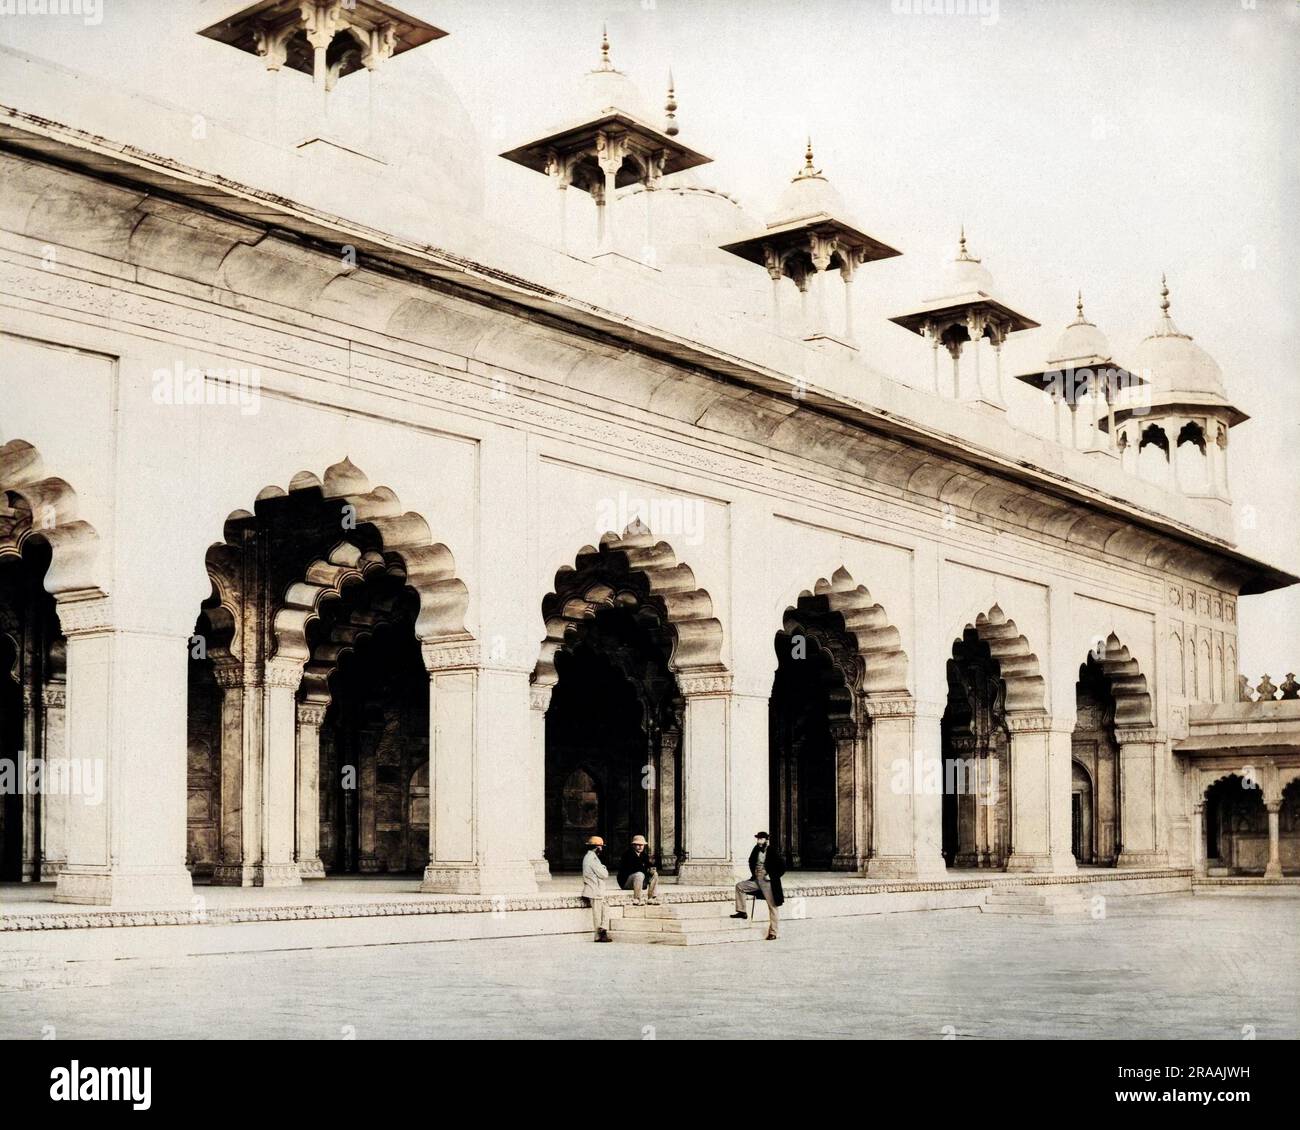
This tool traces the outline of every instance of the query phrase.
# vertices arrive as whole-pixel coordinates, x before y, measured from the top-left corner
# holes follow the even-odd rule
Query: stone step
[[[764,937],[764,932],[759,930],[739,930],[716,928],[685,933],[672,931],[644,932],[611,930],[610,935],[614,941],[644,944],[686,945],[720,944],[727,943],[755,941]]]
[[[622,920],[615,919],[611,921],[611,933],[615,930],[631,933],[695,933],[722,929],[743,930],[750,928],[753,924],[746,921],[715,917],[711,918],[690,917],[678,919],[668,918],[637,918]]]
[[[639,906],[626,905],[622,908],[624,917],[628,919],[663,919],[712,918],[725,917],[734,911],[734,902],[713,901],[707,902],[664,903],[657,906]]]
[[[1022,887],[997,887],[988,896],[982,908],[982,913],[1012,915],[1066,917],[1084,917],[1088,911],[1088,902],[1083,893],[1075,887],[1046,885]]]

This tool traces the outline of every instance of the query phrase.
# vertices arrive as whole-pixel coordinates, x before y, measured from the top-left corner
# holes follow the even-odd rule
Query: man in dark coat
[[[739,881],[735,887],[736,912],[731,917],[741,919],[747,919],[744,901],[746,895],[762,894],[768,907],[769,925],[766,940],[777,940],[778,915],[777,908],[785,903],[781,879],[785,871],[785,863],[779,852],[770,845],[767,831],[761,831],[755,835],[756,843],[749,856],[750,879]]]

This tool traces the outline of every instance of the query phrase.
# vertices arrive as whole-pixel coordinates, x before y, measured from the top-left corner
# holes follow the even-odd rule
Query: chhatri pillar
[[[773,313],[779,327],[783,279],[791,279],[800,294],[805,340],[856,350],[853,316],[853,284],[857,268],[867,262],[897,256],[902,253],[844,220],[845,202],[814,163],[811,139],[808,140],[803,168],[792,179],[764,231],[721,248],[767,269],[773,284]],[[842,320],[834,326],[825,285],[831,272],[838,273],[842,282]]]
[[[1065,446],[1109,458],[1119,458],[1115,442],[1115,405],[1121,390],[1144,383],[1142,378],[1114,361],[1108,339],[1084,314],[1082,294],[1078,292],[1075,320],[1067,325],[1048,356],[1046,370],[1017,375],[1015,379],[1049,395],[1052,401],[1054,434],[1057,442]]]
[[[612,207],[616,190],[638,185],[646,190],[647,233],[651,232],[650,209],[661,177],[710,162],[709,158],[677,142],[676,101],[671,75],[663,128],[650,124],[651,115],[636,85],[611,63],[608,34],[604,34],[598,67],[584,76],[574,119],[550,130],[541,137],[500,154],[503,158],[548,176],[559,190],[560,208],[558,242],[562,249],[566,242],[567,188],[573,187],[590,194],[597,207],[597,258],[617,254]],[[642,261],[653,258],[653,250],[647,246]]]
[[[1008,334],[1040,325],[996,297],[992,276],[979,259],[969,253],[963,227],[960,235],[958,256],[948,264],[937,295],[927,299],[914,310],[889,320],[927,339],[934,354],[932,379],[934,394],[1004,412],[1005,400],[1002,384],[1001,351]],[[941,380],[938,353],[942,345],[953,360],[951,381]],[[994,367],[990,374],[981,363],[981,345],[987,339],[994,353]],[[968,363],[964,371],[961,363],[964,356]]]

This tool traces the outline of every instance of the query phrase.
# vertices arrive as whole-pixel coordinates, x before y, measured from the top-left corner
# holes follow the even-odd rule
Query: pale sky
[[[901,13],[926,0],[405,0],[397,4],[452,33],[396,63],[438,69],[464,100],[480,132],[489,214],[529,228],[553,221],[553,200],[544,179],[494,156],[564,115],[578,77],[597,60],[601,22],[608,22],[614,63],[638,82],[652,106],[661,106],[669,65],[676,80],[682,141],[716,159],[701,174],[762,218],[800,165],[805,135],[812,134],[817,160],[863,228],[905,252],[859,273],[858,334],[870,364],[901,379],[920,380],[928,372],[929,348],[885,319],[916,304],[953,251],[960,223],[1006,299],[1044,326],[1013,337],[1007,348],[1008,372],[1038,368],[1083,290],[1088,313],[1123,361],[1157,322],[1160,272],[1168,272],[1174,320],[1221,364],[1230,396],[1254,418],[1233,431],[1229,454],[1241,549],[1300,573],[1300,416],[1297,412],[1300,184],[1295,148],[1300,132],[1300,5],[1291,0],[997,0],[995,17]],[[239,7],[216,0],[104,0],[104,22],[90,29],[63,17],[0,17],[0,40],[184,106],[245,105],[257,95],[244,57],[190,33]],[[1300,590],[1241,602],[1241,666],[1252,682],[1300,667]]]

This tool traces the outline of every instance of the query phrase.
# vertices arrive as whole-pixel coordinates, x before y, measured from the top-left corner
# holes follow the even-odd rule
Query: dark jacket
[[[623,854],[617,873],[618,882],[620,887],[625,887],[634,872],[643,872],[648,877],[653,866],[653,862],[648,848],[638,856],[629,845]]]
[[[774,904],[779,907],[785,902],[781,878],[785,872],[785,862],[773,843],[769,841],[767,848],[764,866],[767,878],[772,888]],[[748,862],[751,878],[755,878],[759,849],[757,843],[751,851]]]

